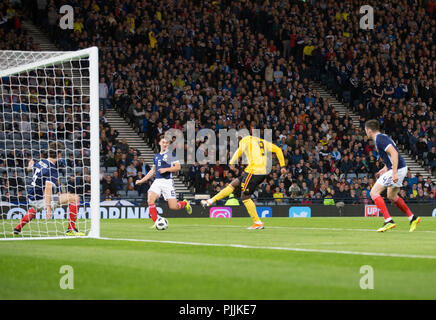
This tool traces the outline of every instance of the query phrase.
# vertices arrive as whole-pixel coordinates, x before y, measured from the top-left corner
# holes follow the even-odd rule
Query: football
[[[168,223],[167,219],[163,218],[164,217],[159,217],[156,221],[155,223],[156,229],[161,230],[166,230],[168,227]]]

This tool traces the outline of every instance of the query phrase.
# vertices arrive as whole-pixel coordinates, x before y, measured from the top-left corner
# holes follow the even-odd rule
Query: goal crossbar
[[[38,68],[42,68],[50,65],[57,64],[64,62],[76,60],[80,59],[84,57],[95,55],[98,57],[98,47],[91,47],[91,48],[74,51],[60,52],[50,52],[54,54],[60,54],[54,56],[22,65],[10,68],[4,69],[0,69],[0,77],[10,76],[19,73]],[[6,54],[10,53],[11,54],[20,52],[20,51],[15,51],[3,50],[2,53]],[[23,54],[26,51],[21,51]],[[1,65],[5,64],[0,64]]]

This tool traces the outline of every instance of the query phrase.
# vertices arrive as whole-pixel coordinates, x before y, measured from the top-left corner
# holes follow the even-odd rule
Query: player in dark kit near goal
[[[21,234],[22,228],[33,219],[38,211],[46,210],[46,221],[51,218],[53,210],[57,207],[68,204],[69,208],[69,218],[68,229],[65,235],[72,236],[84,236],[85,234],[78,231],[76,227],[76,222],[78,210],[80,203],[80,197],[72,193],[61,193],[58,178],[58,173],[57,162],[62,156],[62,144],[59,142],[52,142],[49,146],[48,155],[47,159],[42,159],[35,163],[32,159],[29,163],[28,169],[33,171],[32,181],[30,185],[27,189],[27,196],[29,209],[14,230],[13,234],[17,235]],[[52,192],[55,188],[55,193]]]

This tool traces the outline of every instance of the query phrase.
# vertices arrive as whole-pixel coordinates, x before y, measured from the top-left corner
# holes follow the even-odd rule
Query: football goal
[[[100,231],[99,122],[98,70],[98,51],[96,47],[70,52],[0,51],[0,223],[0,239],[66,238],[72,236],[100,237]]]

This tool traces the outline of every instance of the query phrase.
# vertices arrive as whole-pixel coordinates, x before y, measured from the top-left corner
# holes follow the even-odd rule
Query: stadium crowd
[[[117,133],[107,125],[104,115],[107,108],[115,108],[146,137],[148,143],[157,150],[156,141],[169,128],[186,129],[186,121],[194,121],[196,128],[227,129],[257,128],[272,129],[274,142],[283,149],[288,175],[281,175],[276,165],[257,193],[259,199],[275,199],[278,203],[286,198],[305,203],[322,202],[329,204],[331,199],[354,203],[369,203],[369,191],[375,182],[374,173],[383,167],[377,152],[365,135],[362,124],[370,118],[379,118],[383,129],[412,154],[430,172],[436,172],[435,79],[435,1],[392,0],[384,2],[348,0],[344,1],[208,1],[101,1],[97,0],[75,1],[39,0],[35,2],[21,0],[29,11],[22,11],[44,29],[62,50],[74,50],[98,45],[100,52],[101,153],[105,167],[118,167],[115,172],[101,175],[103,190],[107,198],[116,197],[120,190],[135,188],[134,182],[149,170],[137,151],[117,139]],[[183,177],[196,193],[214,194],[240,172],[238,167],[233,171],[224,164],[196,164],[183,166]],[[435,187],[432,181],[408,175],[401,195],[411,201],[435,201]],[[341,118],[328,100],[324,100],[311,84],[313,80],[322,82],[341,100],[346,103],[360,116],[361,126],[356,127],[348,114]],[[59,19],[58,9],[64,2],[74,6],[74,30],[63,30],[57,27]],[[374,30],[359,29],[359,9],[364,3],[374,7],[375,23]],[[144,184],[138,192],[145,193],[149,186]],[[12,44],[20,37],[18,33],[9,40]],[[3,15],[8,13],[4,4]]]
[[[65,149],[65,158],[58,161],[59,172],[62,186],[70,192],[82,194],[87,198],[90,194],[89,156],[90,140],[89,98],[81,97],[77,89],[63,88],[63,84],[70,84],[72,79],[57,71],[53,71],[48,68],[44,70],[32,71],[0,79],[1,88],[0,107],[0,201],[27,203],[26,188],[32,181],[32,171],[27,169],[29,162],[47,157],[48,144],[55,140],[63,142]],[[0,49],[7,50],[40,51],[40,47],[33,40],[22,27],[22,13],[18,8],[6,3],[0,3]]]

